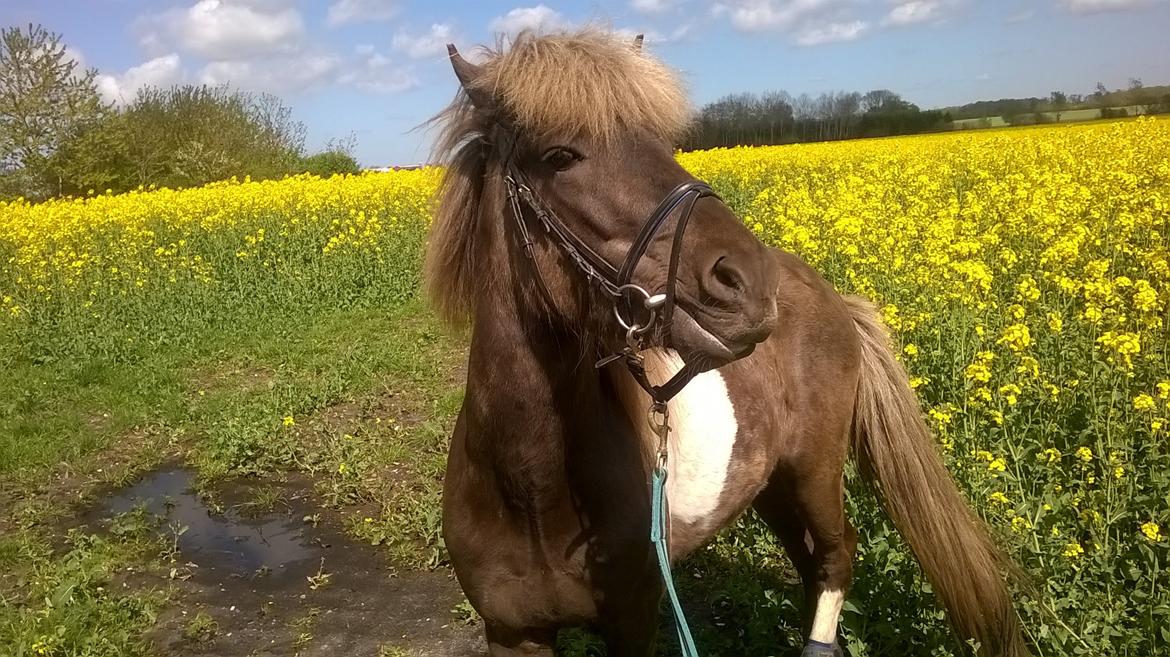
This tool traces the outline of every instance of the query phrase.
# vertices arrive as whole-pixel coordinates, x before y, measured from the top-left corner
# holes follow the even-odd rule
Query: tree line
[[[1028,122],[1038,114],[1052,114],[1059,122],[1059,115],[1067,111],[1093,109],[1100,110],[1101,118],[1115,118],[1129,113],[1122,114],[1121,109],[1130,108],[1137,114],[1155,114],[1170,113],[1170,86],[1145,86],[1140,78],[1130,78],[1125,88],[1110,90],[1102,83],[1098,82],[1093,92],[1084,94],[1053,91],[1046,97],[1011,98],[979,101],[945,109],[956,119],[975,119],[996,116],[1003,117],[1004,121],[1012,124]]]
[[[307,154],[304,147],[305,127],[293,118],[291,109],[277,96],[233,90],[225,86],[186,85],[140,89],[134,99],[120,107],[103,101],[97,91],[95,68],[83,69],[68,54],[60,36],[39,26],[0,29],[0,199],[23,197],[30,200],[111,190],[118,193],[144,186],[188,187],[237,176],[264,179],[305,172],[327,175],[360,170],[352,154],[353,140],[331,142],[321,153]]]
[[[706,105],[701,109],[695,128],[685,141],[684,148],[707,148],[723,146],[776,144],[912,134],[950,129],[952,119],[948,113],[936,110],[922,110],[893,91],[882,89],[865,92],[828,92],[815,97],[805,94],[795,96],[783,91],[732,94]]]
[[[1110,91],[1101,82],[1091,94],[1069,94],[1056,90],[1045,98],[1016,98],[977,102],[939,110],[922,110],[893,91],[883,89],[866,92],[827,92],[815,97],[805,94],[794,96],[784,91],[731,94],[702,107],[695,128],[680,145],[687,150],[727,146],[777,144],[913,134],[955,129],[957,120],[982,119],[990,127],[992,117],[1000,117],[1010,125],[1059,122],[1063,113],[1074,110],[1095,109],[1100,118],[1119,118],[1131,115],[1170,113],[1170,86],[1144,87],[1139,79],[1131,79],[1126,88]]]

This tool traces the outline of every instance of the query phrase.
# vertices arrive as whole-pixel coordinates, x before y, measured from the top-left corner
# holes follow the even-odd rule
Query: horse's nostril
[[[729,260],[725,255],[716,261],[712,270],[713,277],[718,287],[723,289],[713,290],[708,291],[714,293],[720,296],[731,294],[739,293],[744,291],[744,279],[742,274]]]

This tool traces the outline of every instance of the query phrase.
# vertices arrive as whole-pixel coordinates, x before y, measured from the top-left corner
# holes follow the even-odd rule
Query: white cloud
[[[987,81],[991,79],[991,75],[987,73],[982,73],[975,76],[975,81]]]
[[[431,25],[428,31],[420,34],[412,34],[405,30],[400,30],[394,35],[391,45],[393,50],[400,52],[413,59],[421,59],[446,55],[446,44],[455,41],[451,24],[437,23]]]
[[[405,91],[416,87],[420,84],[409,67],[397,66],[392,60],[377,52],[369,52],[359,61],[348,64],[338,80],[341,84],[352,86],[370,93],[385,94]]]
[[[168,87],[181,82],[183,78],[180,56],[173,53],[155,58],[132,68],[120,75],[100,74],[95,79],[97,89],[104,101],[122,105],[133,101],[139,89],[146,87]]]
[[[532,7],[522,7],[513,9],[505,15],[497,17],[490,22],[489,26],[490,32],[514,35],[525,29],[541,31],[549,31],[565,27],[567,23],[560,13],[542,4]]]
[[[341,59],[332,53],[324,52],[300,52],[293,54],[262,58],[213,61],[202,68],[199,74],[199,82],[211,85],[226,84],[242,89],[280,94],[301,92],[325,86],[335,81],[343,68]]]
[[[139,25],[142,45],[150,52],[168,51],[177,42],[185,49],[211,60],[235,60],[294,49],[304,36],[305,28],[300,12],[295,8],[274,0],[200,0],[187,8],[168,11],[142,20]]]
[[[675,3],[674,0],[631,0],[630,6],[637,11],[645,13],[662,13],[673,7]]]
[[[735,29],[747,32],[757,32],[770,31],[788,33],[796,44],[803,46],[811,46],[855,40],[868,32],[872,27],[871,22],[858,17],[858,10],[869,4],[869,0],[721,0],[712,7],[712,14],[717,17],[726,17]]]
[[[883,21],[884,25],[903,26],[923,23],[939,19],[943,13],[944,5],[940,0],[911,0],[900,2],[892,8]]]
[[[869,29],[869,24],[860,20],[845,22],[834,22],[803,26],[796,34],[796,42],[803,46],[815,46],[830,43],[852,41],[863,35]]]
[[[1066,9],[1075,13],[1085,14],[1127,10],[1140,8],[1152,5],[1156,0],[1060,0],[1060,4]]]
[[[790,29],[800,22],[827,16],[849,2],[841,0],[725,0],[714,5],[713,12],[717,15],[727,15],[734,28],[747,32]]]
[[[397,15],[399,11],[399,4],[397,0],[335,0],[328,6],[327,23],[332,26],[337,26],[355,23],[385,21]]]

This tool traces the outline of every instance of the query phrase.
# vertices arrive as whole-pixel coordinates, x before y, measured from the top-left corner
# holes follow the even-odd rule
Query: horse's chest
[[[684,529],[702,533],[715,530],[727,520],[728,506],[725,496],[729,474],[734,464],[734,452],[739,427],[728,387],[723,375],[717,371],[709,371],[695,377],[669,404],[671,433],[669,440],[667,494],[673,535]],[[675,352],[657,352],[647,355],[646,365],[649,376],[654,383],[664,382],[683,365]]]

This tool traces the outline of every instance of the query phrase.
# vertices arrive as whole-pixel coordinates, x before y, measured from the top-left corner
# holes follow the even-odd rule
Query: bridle
[[[620,352],[598,360],[595,367],[600,368],[622,359],[637,382],[651,397],[657,406],[662,406],[681,391],[699,371],[688,363],[665,383],[657,386],[649,382],[640,353],[644,347],[644,338],[657,327],[669,332],[674,317],[678,269],[681,256],[683,235],[697,201],[705,197],[719,198],[709,185],[700,181],[689,181],[680,184],[668,193],[643,223],[620,268],[614,266],[576,235],[538,195],[527,177],[515,162],[515,134],[500,125],[500,132],[505,134],[504,180],[510,208],[518,229],[526,256],[535,263],[532,236],[522,206],[527,205],[552,241],[584,276],[587,282],[595,286],[612,300],[614,319],[625,332],[626,345]],[[632,282],[634,272],[657,232],[679,210],[671,248],[667,276],[663,291],[652,293]]]

